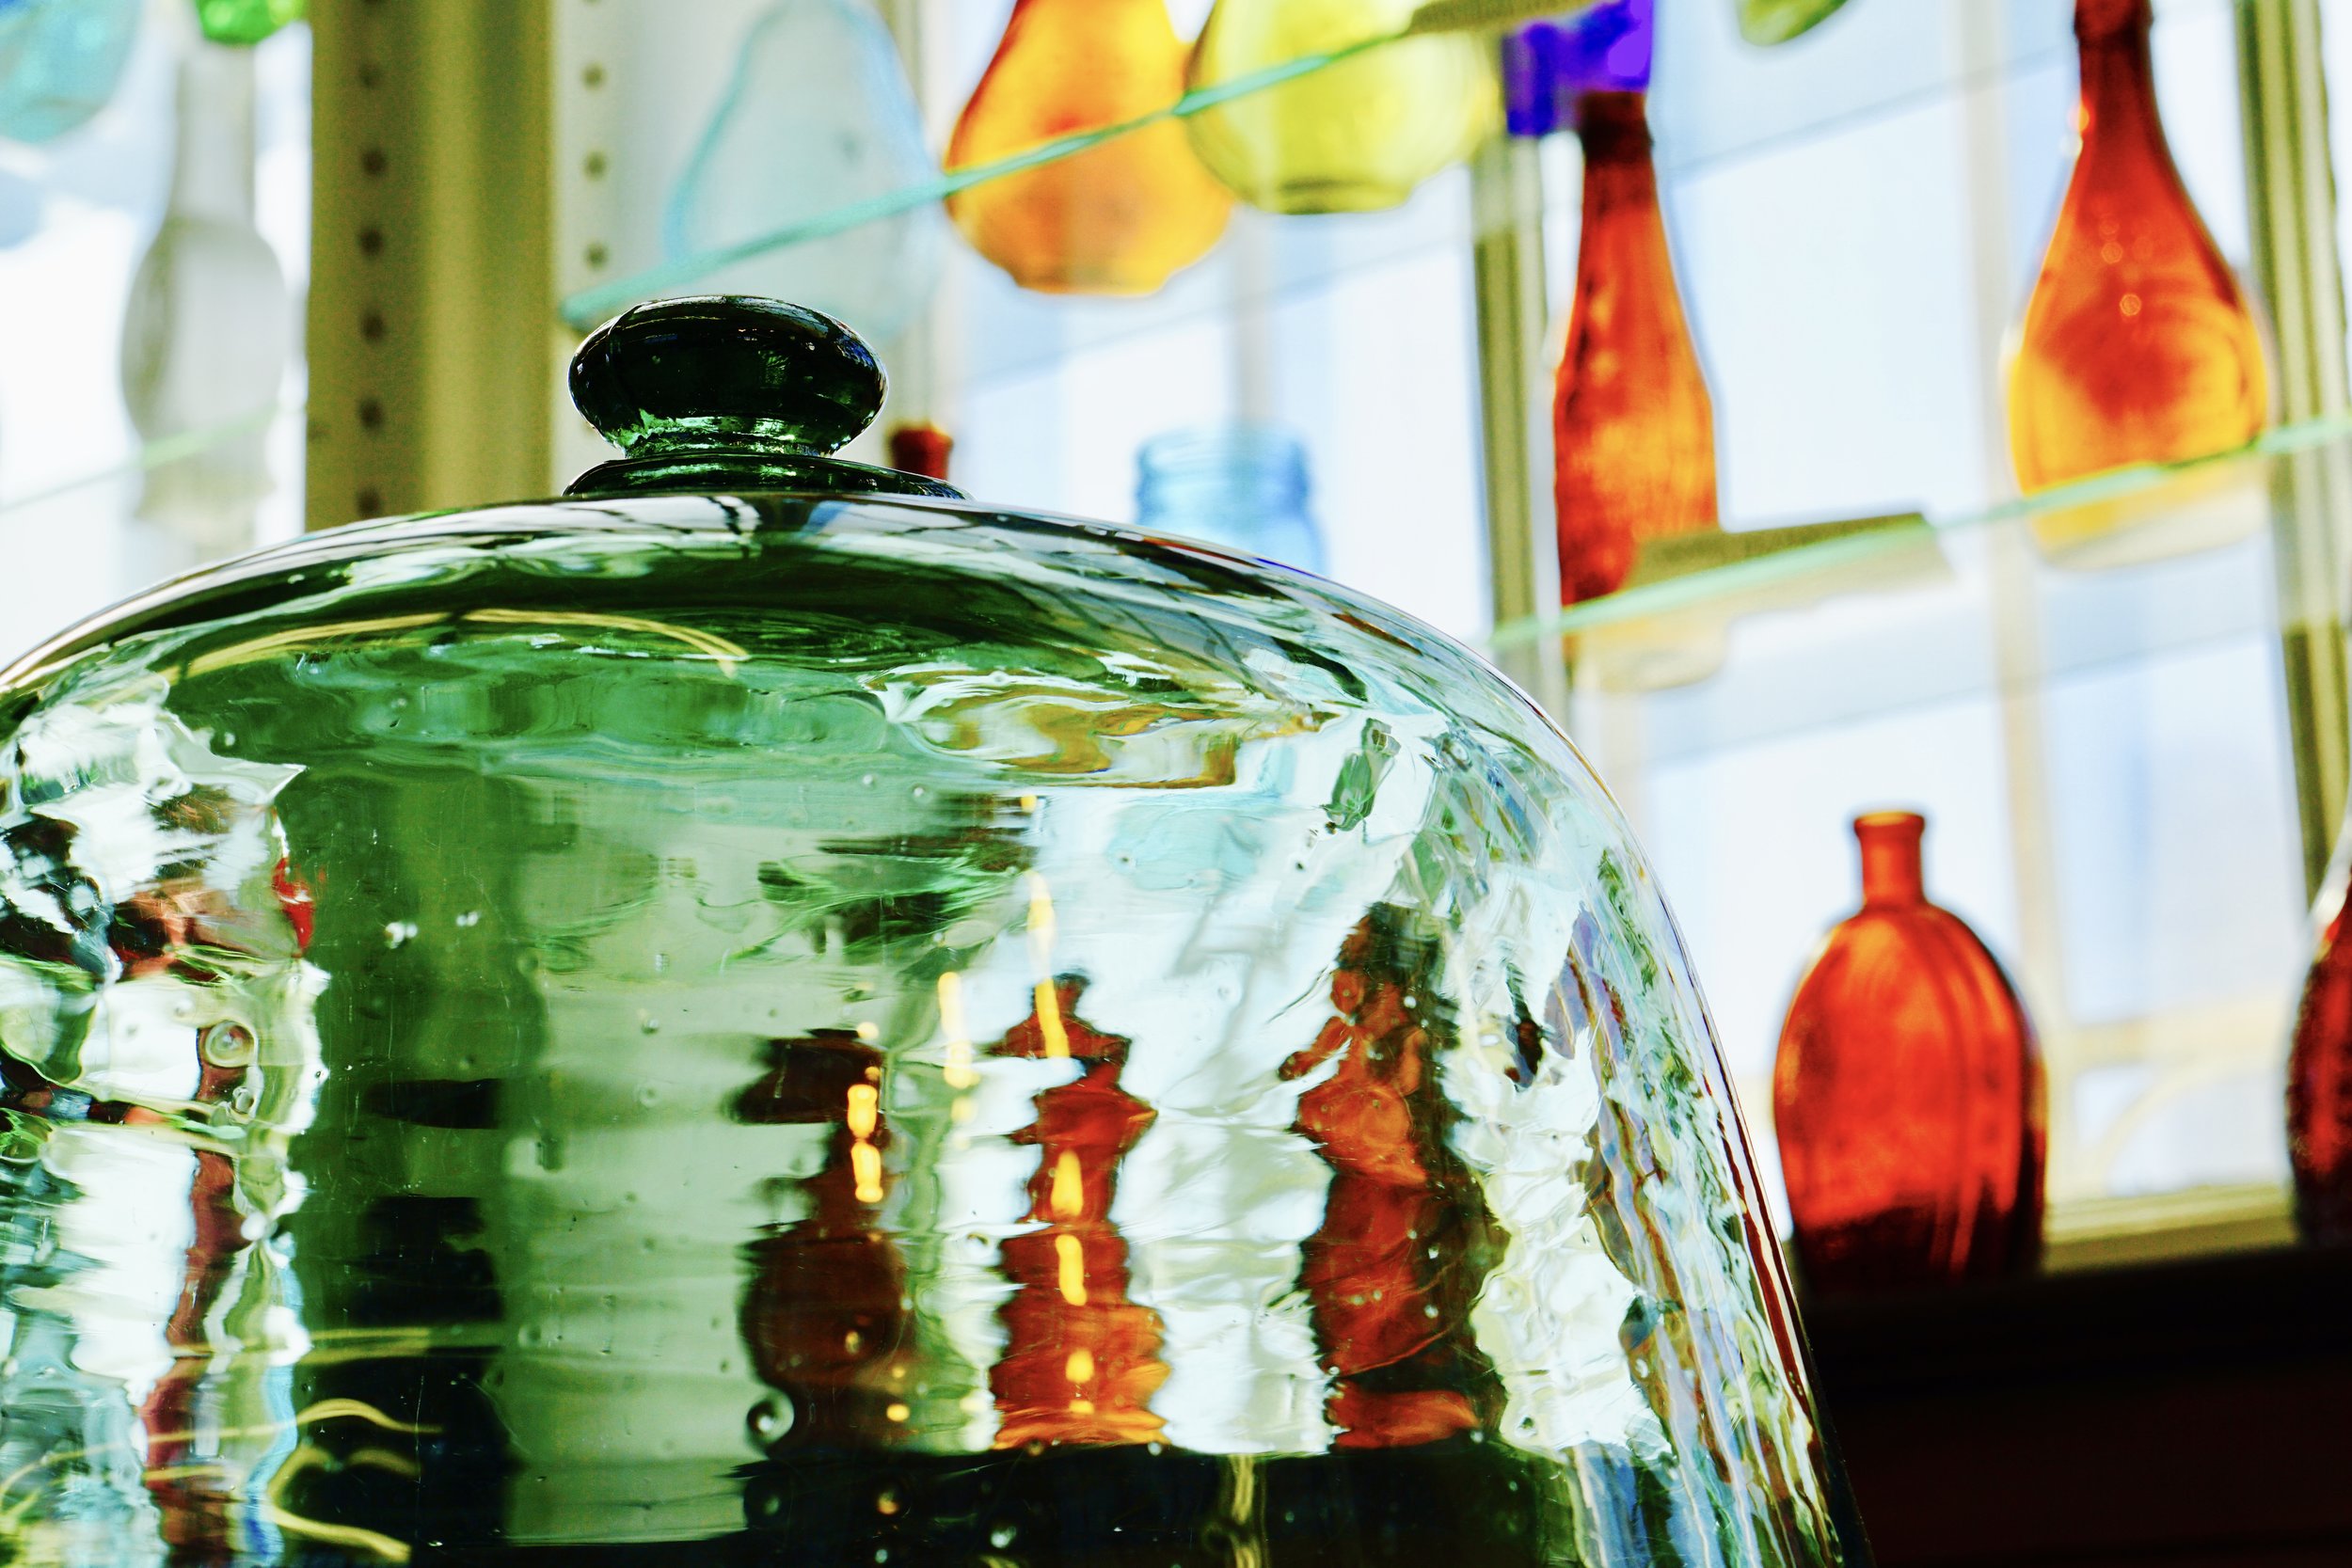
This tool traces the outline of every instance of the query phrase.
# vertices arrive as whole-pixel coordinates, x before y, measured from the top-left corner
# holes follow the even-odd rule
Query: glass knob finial
[[[580,346],[570,366],[570,388],[576,407],[603,435],[634,457],[691,447],[748,446],[772,451],[818,454],[835,451],[861,433],[882,408],[886,384],[882,370],[864,341],[834,318],[797,306],[753,296],[715,295],[661,299],[634,307],[597,328]]]
[[[746,294],[664,298],[636,306],[596,328],[575,354],[570,370],[570,393],[580,414],[628,455],[585,473],[569,487],[572,494],[612,490],[750,488],[868,493],[877,491],[957,496],[946,484],[832,457],[872,422],[884,400],[887,379],[870,349],[850,327],[818,310]]]

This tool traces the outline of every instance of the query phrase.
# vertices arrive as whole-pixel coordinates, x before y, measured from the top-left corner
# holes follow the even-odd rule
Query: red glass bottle
[[[2347,942],[2347,884],[2352,881],[2352,863],[2341,848],[2317,904],[2323,920],[2296,1022],[2287,1082],[2289,1152],[2295,1179],[2298,1224],[2307,1238],[2324,1243],[2352,1243],[2352,942]]]
[[[1713,529],[1718,517],[1711,403],[1677,293],[1659,200],[1643,93],[1595,90],[1580,99],[1576,125],[1584,153],[1582,213],[1576,291],[1554,403],[1556,532],[1563,603],[1613,592],[1629,575],[1642,539]]]
[[[1119,1086],[1130,1041],[1090,1028],[1077,1013],[1085,982],[1067,977],[1037,986],[1035,1009],[993,1048],[992,1054],[1081,1063],[1081,1076],[1036,1096],[1036,1120],[1013,1137],[1041,1149],[1025,1218],[1039,1227],[1005,1241],[1002,1264],[1016,1291],[1001,1309],[1008,1340],[989,1377],[1000,1417],[996,1447],[1015,1448],[1033,1443],[1139,1444],[1159,1439],[1163,1425],[1149,1402],[1168,1373],[1159,1355],[1163,1327],[1156,1312],[1128,1299],[1128,1245],[1109,1218],[1120,1163],[1155,1118],[1152,1108]]]
[[[2169,150],[2157,109],[2150,55],[2151,0],[2077,0],[2074,24],[2080,58],[2079,151],[2009,370],[2008,412],[2012,459],[2020,485],[2028,492],[2122,465],[2187,459],[2227,450],[2253,438],[2265,418],[2267,388],[2259,335],[2236,279],[2195,211]]]
[[[898,425],[889,432],[886,442],[891,468],[944,482],[947,479],[954,439],[937,425],[925,420]]]
[[[1862,909],[1833,930],[1799,985],[1781,1036],[1773,1080],[1775,1123],[1799,1253],[1809,1288],[1829,1292],[1945,1283],[2026,1273],[2039,1257],[2043,1201],[2044,1077],[2033,1033],[2015,991],[1997,963],[1967,925],[1925,898],[1921,863],[1922,816],[1891,811],[1856,818],[1864,895]]]

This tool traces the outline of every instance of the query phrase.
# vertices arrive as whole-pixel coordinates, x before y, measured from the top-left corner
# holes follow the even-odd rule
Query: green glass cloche
[[[142,595],[0,673],[0,1559],[48,1564],[694,1564],[1824,1565],[1840,1560],[1800,1345],[1728,1088],[1683,948],[1626,826],[1572,748],[1520,693],[1457,643],[1345,588],[1200,545],[968,504],[942,485],[832,456],[880,405],[881,371],[838,324],[787,305],[710,297],[644,305],[596,332],[573,368],[579,405],[628,451],[555,500],[360,525],[265,550]]]

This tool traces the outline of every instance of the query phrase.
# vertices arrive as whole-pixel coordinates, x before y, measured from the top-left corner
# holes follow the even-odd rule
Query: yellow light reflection
[[[883,1200],[881,1151],[869,1141],[879,1125],[878,1088],[872,1084],[857,1084],[848,1087],[845,1121],[853,1140],[850,1151],[850,1164],[856,1201],[866,1204],[879,1204]]]
[[[1074,1349],[1070,1353],[1065,1369],[1066,1377],[1073,1385],[1083,1385],[1092,1380],[1096,1370],[1094,1359],[1089,1349],[1082,1346]]]
[[[1064,1232],[1055,1238],[1058,1277],[1057,1283],[1060,1295],[1067,1304],[1073,1307],[1083,1307],[1088,1303],[1084,1275],[1084,1259],[1079,1240],[1074,1236]]]
[[[1057,1158],[1049,1194],[1049,1205],[1054,1217],[1060,1220],[1076,1219],[1083,1209],[1083,1192],[1079,1161],[1074,1151],[1064,1149]]]
[[[974,1050],[965,1022],[960,974],[950,971],[938,977],[937,990],[941,1029],[946,1037],[945,1081],[949,1087],[957,1089],[968,1088],[977,1083],[977,1075],[974,1069]]]

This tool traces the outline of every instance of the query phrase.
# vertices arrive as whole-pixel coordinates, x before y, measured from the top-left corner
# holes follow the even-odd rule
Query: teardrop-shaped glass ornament
[[[937,171],[926,147],[919,106],[894,39],[867,0],[778,0],[757,17],[745,40],[731,78],[664,211],[664,246],[676,259],[756,239],[806,218],[933,180]],[[872,338],[893,337],[929,305],[943,259],[944,225],[936,208],[927,205],[820,239],[787,245],[719,269],[697,287],[787,298],[838,318]]]
[[[1305,450],[1295,436],[1275,425],[1237,424],[1168,433],[1147,441],[1138,452],[1137,529],[1145,532],[1174,534],[1216,544],[1264,560],[1318,573],[1326,570],[1324,542],[1308,506],[1310,486]]]
[[[1165,120],[1045,166],[988,182],[950,198],[947,210],[973,246],[1025,288],[1047,293],[1147,294],[1212,248],[1230,217],[1231,197],[1200,165],[1178,124]],[[1002,158],[1060,136],[1108,126],[1166,107],[1182,95],[1185,53],[1161,0],[1018,0],[998,48],[953,130],[946,163],[951,169]]]
[[[249,544],[256,505],[272,488],[263,446],[292,346],[291,307],[279,262],[253,220],[254,120],[253,55],[249,51],[193,41],[180,64],[174,174],[165,218],[135,275],[125,317],[121,368],[125,403],[145,442],[185,441],[191,449],[147,468],[137,515],[164,526],[201,555],[223,554]]]
[[[1408,39],[1194,115],[1184,122],[1202,161],[1242,199],[1269,212],[1303,214],[1378,210],[1399,205],[1423,181],[1468,153],[1495,124],[1499,110],[1494,68],[1480,38],[1451,31]],[[1412,0],[1217,0],[1195,47],[1187,79],[1193,88],[1209,87],[1265,69],[1401,30],[1418,8]]]
[[[20,0],[0,8],[0,137],[29,143],[46,142],[85,123],[110,101],[121,77],[140,14],[140,0]]]
[[[1925,898],[1921,861],[1922,816],[1889,811],[1857,818],[1864,897],[1862,909],[1831,931],[1799,985],[1782,1031],[1772,1082],[1775,1124],[1799,1254],[1810,1287],[1826,1292],[1936,1284],[2025,1273],[2040,1255],[2044,1147],[2044,1079],[2036,1041],[2021,1003],[1999,965],[1966,924]]]
[[[1787,42],[1815,27],[1840,8],[1845,0],[1736,0],[1738,25],[1742,38],[1751,44],[1766,46]]]
[[[1577,128],[1584,152],[1582,212],[1575,295],[1554,403],[1555,493],[1562,600],[1565,604],[1614,591],[1630,573],[1642,539],[1713,529],[1718,517],[1711,402],[1679,298],[1659,199],[1643,94],[1608,91],[1586,93],[1578,103]]]
[[[308,0],[195,0],[199,24],[204,37],[216,43],[247,46],[259,43],[286,25],[306,18]]]
[[[2307,1238],[2323,1243],[2352,1243],[2352,921],[2347,921],[2347,891],[2352,889],[2352,832],[2342,838],[2316,902],[2316,949],[2306,979],[2295,1025],[2287,1078],[2288,1145],[2295,1183],[2298,1226]]]
[[[2197,458],[2243,444],[2260,432],[2268,392],[2259,334],[2241,288],[2188,198],[2164,136],[2152,78],[2149,0],[2077,0],[2074,23],[2080,56],[2080,148],[2037,282],[2026,310],[2007,378],[2010,452],[2020,485],[2030,492],[2115,467]]]

